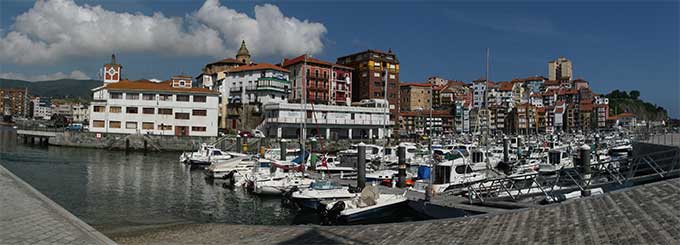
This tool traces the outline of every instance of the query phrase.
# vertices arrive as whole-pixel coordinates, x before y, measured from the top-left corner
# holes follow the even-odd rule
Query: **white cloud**
[[[259,57],[293,55],[305,52],[318,53],[323,49],[322,38],[327,29],[321,24],[284,16],[277,6],[267,4],[255,7],[255,18],[221,5],[217,0],[207,0],[200,9],[183,17],[168,17],[159,12],[149,15],[109,11],[100,6],[78,5],[72,0],[54,0],[50,1],[38,0],[32,8],[16,17],[14,23],[4,36],[0,36],[0,62],[9,62],[19,64],[51,63],[78,57],[107,55],[113,52],[143,52],[167,55],[188,55],[221,57],[234,55],[242,39],[247,41],[250,52]]]
[[[328,31],[323,24],[310,22],[306,20],[302,21],[296,18],[284,16],[278,7],[270,4],[255,6],[255,19],[221,5],[218,0],[206,0],[202,7],[196,12],[192,14],[191,18],[220,32],[226,43],[233,47],[230,53],[235,52],[242,40],[245,40],[252,54],[257,56],[278,55],[286,56],[299,55],[305,52],[316,53],[320,52],[324,46],[321,38]]]
[[[62,72],[58,72],[50,74],[36,75],[28,75],[20,73],[15,73],[11,72],[5,73],[0,73],[0,78],[20,80],[31,81],[42,81],[62,79],[77,79],[81,80],[92,79],[83,72],[79,70],[75,70],[68,74]]]

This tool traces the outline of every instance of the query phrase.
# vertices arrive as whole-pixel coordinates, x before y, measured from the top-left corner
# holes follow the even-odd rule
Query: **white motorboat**
[[[198,151],[189,153],[183,153],[180,157],[180,161],[186,164],[193,166],[208,166],[214,163],[218,163],[222,161],[228,160],[234,157],[241,156],[245,156],[245,154],[226,152],[214,147],[213,145],[206,144],[202,144]]]
[[[349,199],[357,196],[357,193],[351,193],[348,187],[339,185],[333,182],[324,180],[316,180],[307,188],[293,190],[287,198],[291,199],[299,208],[313,209],[317,209],[321,201],[335,201]]]
[[[340,172],[347,173],[356,172],[356,169],[352,167],[347,167],[339,166],[340,163],[337,157],[333,156],[325,155],[320,158],[320,160],[316,163],[315,170],[321,172],[332,173],[336,173]]]
[[[327,222],[345,224],[370,223],[382,220],[388,217],[392,217],[401,211],[407,204],[408,199],[404,195],[396,194],[383,194],[379,193],[377,188],[373,186],[366,186],[362,191],[360,195],[350,199],[332,202],[322,202],[321,215]]]
[[[206,170],[205,173],[208,178],[217,179],[228,179],[232,180],[233,184],[240,182],[248,173],[252,172],[253,167],[258,161],[249,156],[238,156],[222,162],[210,165]]]
[[[308,178],[302,173],[303,167],[302,165],[297,165],[291,162],[274,162],[269,163],[269,170],[268,172],[262,167],[266,165],[261,164],[254,169],[253,170],[253,174],[249,179],[252,191],[254,194],[265,195],[280,195],[291,190],[295,187],[299,189],[308,187],[314,181]]]

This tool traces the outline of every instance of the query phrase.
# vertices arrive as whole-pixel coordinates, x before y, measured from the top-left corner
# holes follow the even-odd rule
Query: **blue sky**
[[[277,49],[258,52],[255,61],[275,63],[309,48],[315,57],[331,61],[340,56],[367,49],[394,50],[401,62],[401,81],[423,81],[431,74],[468,82],[484,75],[485,48],[491,48],[491,80],[498,81],[547,73],[547,61],[562,55],[573,61],[575,76],[588,80],[596,92],[603,93],[616,89],[641,91],[642,98],[665,107],[673,117],[680,117],[679,30],[679,5],[677,1],[649,3],[635,2],[565,3],[514,2],[510,3],[428,2],[424,3],[402,2],[334,2],[282,1],[273,3],[267,11],[261,9],[261,15],[281,13],[284,18],[296,18],[294,25],[304,31],[260,30],[258,34],[244,34],[247,38],[257,35],[258,41],[248,47],[255,53],[271,43]],[[159,44],[162,48],[139,44],[112,44],[113,48],[93,46],[79,53],[77,45],[90,39],[68,42],[66,51],[57,51],[63,43],[45,50],[57,52],[59,58],[47,61],[38,58],[28,61],[17,58],[30,56],[0,46],[0,73],[28,77],[58,73],[74,75],[72,71],[80,71],[86,76],[96,78],[99,67],[108,60],[110,52],[116,52],[120,63],[124,65],[125,77],[132,79],[147,78],[165,79],[174,74],[197,75],[204,64],[233,54],[240,32],[224,25],[242,25],[238,23],[224,24],[223,20],[202,19],[197,13],[205,1],[75,1],[76,7],[100,5],[104,11],[151,16],[155,13],[162,13],[164,17],[178,19],[187,36],[201,36],[191,30],[194,18],[218,31],[224,49],[210,53],[210,49]],[[62,19],[36,25],[25,19],[17,26],[17,16],[36,8],[31,1],[1,1],[0,9],[0,45],[7,45],[11,31],[24,32],[29,39],[50,31],[29,28],[50,28]],[[255,5],[263,7],[266,2],[221,1],[216,5],[223,10],[230,10],[267,25],[264,16],[255,17]],[[43,42],[55,41],[43,36]],[[195,42],[195,38],[182,41]],[[129,38],[118,42],[133,41]]]

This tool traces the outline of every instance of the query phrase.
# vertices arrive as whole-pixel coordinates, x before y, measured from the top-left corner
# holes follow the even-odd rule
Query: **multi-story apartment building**
[[[316,105],[306,108],[301,104],[282,103],[278,104],[268,104],[264,105],[265,126],[263,127],[266,135],[270,137],[285,138],[296,138],[301,134],[300,130],[300,126],[304,121],[307,125],[302,133],[310,137],[315,137],[327,139],[362,139],[383,138],[390,135],[394,122],[388,119],[388,113],[385,109],[386,103],[382,100],[364,100],[352,106],[322,105]]]
[[[72,110],[72,122],[82,123],[89,122],[89,106],[80,103],[76,103],[71,106]]]
[[[90,131],[101,133],[144,134],[187,136],[217,136],[218,97],[219,93],[206,88],[198,88],[192,87],[191,77],[181,76],[175,76],[169,80],[161,82],[155,82],[146,80],[132,81],[125,80],[108,83],[101,87],[93,89],[93,101],[90,106]]]
[[[487,107],[489,114],[489,127],[492,133],[494,134],[509,133],[508,130],[506,119],[508,107],[504,106],[496,105],[491,106]]]
[[[40,119],[47,120],[51,119],[52,113],[51,103],[50,99],[46,98],[38,97],[36,97],[31,100],[32,107],[33,109],[33,115],[32,115],[34,119]]]
[[[398,121],[400,97],[399,94],[400,90],[399,77],[399,60],[391,49],[386,52],[375,50],[367,50],[337,58],[337,63],[343,65],[353,68],[352,97],[352,101],[359,101],[365,99],[387,99],[389,103],[390,115],[391,120]],[[387,95],[385,95],[385,86],[387,86]]]
[[[572,62],[564,57],[559,57],[558,59],[554,60],[548,62],[548,72],[550,80],[572,80],[573,76],[572,75]]]
[[[247,104],[265,104],[270,102],[275,103],[287,103],[290,88],[289,73],[286,69],[271,64],[263,63],[260,64],[252,64],[235,67],[225,72],[224,78],[220,83],[219,91],[227,96],[229,102],[233,102]]]
[[[513,131],[518,134],[527,134],[536,132],[537,128],[537,112],[535,107],[529,104],[521,104],[513,109],[512,113]]]
[[[455,131],[459,133],[470,133],[470,111],[472,110],[472,106],[470,101],[458,100],[455,103],[455,118],[454,123]]]
[[[432,103],[433,96],[432,93],[432,85],[425,83],[401,83],[400,88],[401,88],[400,95],[400,101],[399,103],[401,111],[409,111],[426,110],[430,110]]]
[[[28,90],[25,88],[0,88],[0,110],[7,108],[12,116],[17,116],[24,117],[28,116],[29,103]]]
[[[430,115],[430,110],[426,110],[422,111],[401,111],[401,126],[402,132],[410,136],[417,134],[426,134],[437,135],[453,133],[454,131],[454,115],[451,115],[451,112],[447,110],[433,110]]]
[[[479,79],[481,80],[477,80],[473,81],[472,89],[473,91],[473,107],[476,108],[481,108],[486,107],[487,92],[487,88],[494,85],[493,84],[492,82],[488,82],[483,79]]]
[[[350,86],[353,82],[352,68],[342,65],[332,63],[313,58],[306,55],[302,55],[291,59],[283,59],[282,67],[289,70],[293,88],[289,96],[289,101],[297,103],[302,102],[303,94],[307,95],[307,103],[334,105],[351,105],[350,99],[354,90]]]

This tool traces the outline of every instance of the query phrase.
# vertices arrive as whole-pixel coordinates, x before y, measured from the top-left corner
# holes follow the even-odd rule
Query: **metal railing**
[[[591,163],[590,167],[591,171],[583,171],[578,167],[561,169],[552,174],[533,173],[511,176],[504,176],[469,185],[465,189],[470,200],[478,200],[483,202],[490,200],[510,200],[514,201],[537,196],[543,196],[548,200],[555,201],[558,195],[574,191],[579,191],[606,186],[622,187],[641,181],[651,181],[680,176],[680,148],[672,148],[670,149],[644,154],[633,157],[595,163]]]

